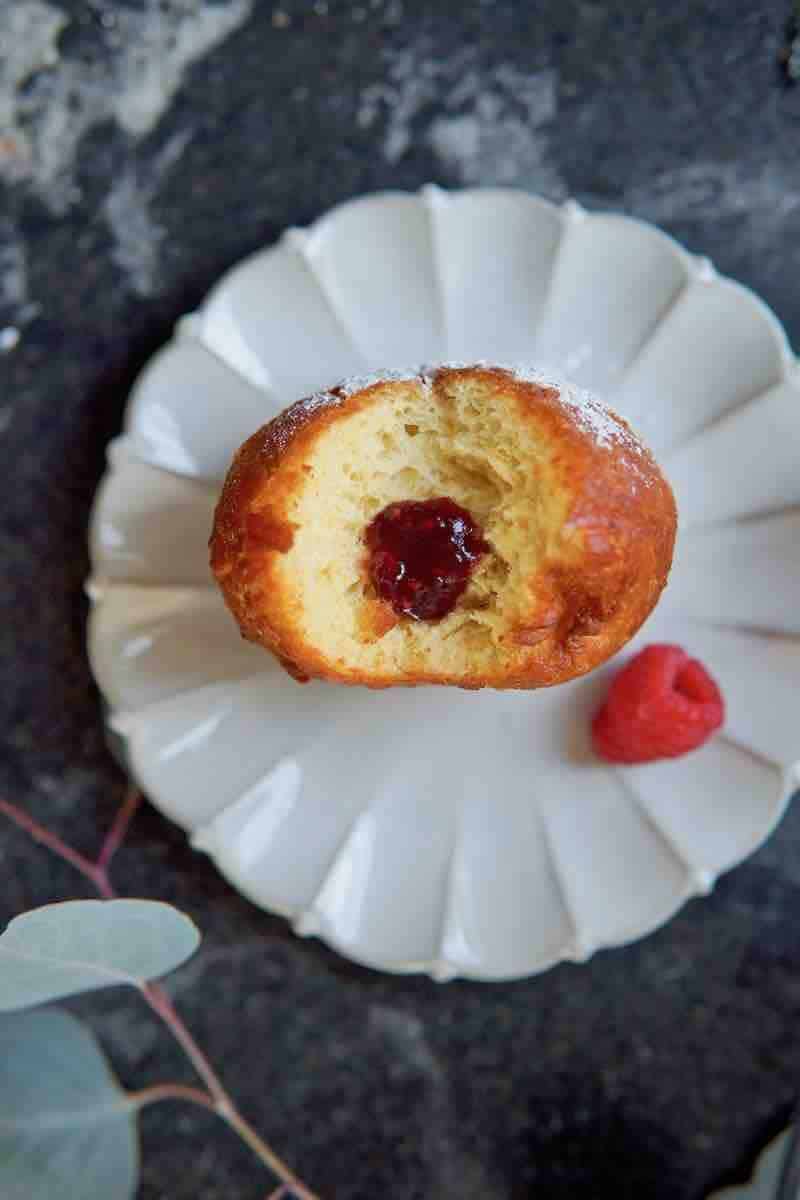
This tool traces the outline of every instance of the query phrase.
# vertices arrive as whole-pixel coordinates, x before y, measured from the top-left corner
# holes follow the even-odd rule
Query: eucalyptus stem
[[[129,784],[122,804],[118,810],[111,827],[102,844],[96,865],[98,870],[107,873],[109,869],[113,858],[124,841],[131,823],[137,812],[142,802],[142,796],[140,792],[133,784]]]
[[[33,840],[45,846],[63,860],[70,864],[92,883],[95,887],[99,887],[97,865],[71,847],[59,837],[41,825],[22,810],[0,797],[0,812],[7,817],[30,836]]]
[[[318,1196],[304,1185],[294,1173],[271,1149],[232,1104],[227,1112],[218,1109],[219,1114],[275,1175],[282,1180],[284,1193],[288,1191],[299,1200],[319,1200]]]
[[[317,1195],[304,1186],[291,1169],[265,1142],[241,1114],[213,1068],[175,1009],[166,991],[160,984],[151,982],[144,985],[141,990],[146,1003],[159,1017],[179,1044],[206,1086],[208,1093],[202,1093],[210,1102],[209,1106],[225,1121],[265,1164],[299,1200],[318,1200]]]
[[[229,1125],[260,1160],[282,1183],[266,1200],[281,1200],[292,1195],[298,1200],[319,1200],[318,1196],[304,1185],[289,1167],[266,1143],[241,1114],[214,1069],[177,1012],[166,990],[158,982],[148,982],[139,987],[144,1000],[173,1036],[205,1085],[205,1089],[169,1083],[155,1085],[129,1094],[129,1099],[138,1107],[169,1099],[192,1102],[214,1112]],[[109,869],[115,854],[122,844],[142,799],[138,789],[130,785],[110,829],[103,842],[97,860],[89,859],[15,805],[0,797],[0,812],[36,841],[72,866],[92,884],[103,899],[113,900],[118,896],[110,881]]]
[[[143,1108],[151,1104],[169,1100],[181,1100],[189,1102],[213,1111],[214,1103],[205,1091],[201,1089],[177,1084],[164,1083],[150,1086],[146,1088],[127,1093],[127,1098],[131,1105],[137,1109]]]
[[[154,1013],[162,1020],[181,1047],[197,1073],[206,1085],[207,1091],[217,1108],[231,1104],[230,1099],[216,1073],[178,1014],[165,990],[159,983],[150,982],[142,985],[141,992],[146,1002]]]

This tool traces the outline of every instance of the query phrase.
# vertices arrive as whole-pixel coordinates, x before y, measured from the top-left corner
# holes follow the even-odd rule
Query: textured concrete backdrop
[[[0,521],[0,793],[28,807],[87,850],[95,846],[121,795],[122,781],[104,747],[98,704],[83,650],[86,514],[131,381],[180,313],[198,303],[219,272],[290,224],[304,224],[344,197],[378,188],[505,182],[650,218],[765,296],[800,344],[800,87],[788,88],[777,65],[791,6],[778,0],[615,0],[611,2],[375,0],[261,3],[256,0],[6,0],[0,13],[0,465],[5,480]],[[593,1200],[601,1196],[697,1200],[711,1184],[745,1174],[756,1151],[787,1117],[800,1078],[800,814],[793,810],[765,849],[646,941],[514,986],[488,986],[383,977],[349,966],[314,943],[303,943],[231,892],[174,828],[148,808],[139,818],[115,872],[122,892],[171,900],[195,916],[205,935],[203,950],[174,978],[175,999],[253,1121],[326,1197]],[[259,1200],[268,1184],[248,1154],[210,1116],[177,1106],[145,1114],[142,1200]],[[134,996],[115,992],[82,1002],[124,1081],[138,1085],[189,1071]],[[0,827],[0,920],[55,898],[85,893],[74,875],[5,825]]]

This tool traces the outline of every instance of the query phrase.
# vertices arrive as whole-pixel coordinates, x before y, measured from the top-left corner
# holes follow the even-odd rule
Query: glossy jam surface
[[[365,539],[369,554],[369,574],[379,596],[390,604],[399,616],[428,621],[440,620],[452,611],[466,588],[472,571],[489,547],[469,512],[447,497],[423,501],[403,501],[387,505],[366,528]]]

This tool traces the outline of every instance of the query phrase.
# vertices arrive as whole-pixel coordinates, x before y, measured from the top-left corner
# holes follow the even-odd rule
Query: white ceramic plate
[[[800,410],[798,368],[777,319],[754,294],[716,273],[654,227],[614,214],[588,214],[572,203],[559,207],[512,189],[445,193],[428,187],[420,195],[380,194],[349,202],[231,270],[145,371],[134,391],[92,515],[89,654],[134,775],[157,807],[185,828],[233,884],[259,905],[290,917],[299,933],[318,934],[345,955],[382,969],[491,980],[523,976],[643,935],[757,847],[778,821],[797,778],[800,603]],[[206,550],[214,502],[232,453],[247,435],[293,399],[365,370],[454,359],[547,363],[602,394],[646,436],[673,481],[682,522],[672,584],[646,628],[615,665],[648,641],[678,641],[703,660],[722,683],[729,714],[724,734],[685,759],[617,771],[591,758],[586,726],[611,668],[557,689],[528,693],[471,693],[431,688],[380,693],[293,682],[264,652],[242,642],[210,579]]]

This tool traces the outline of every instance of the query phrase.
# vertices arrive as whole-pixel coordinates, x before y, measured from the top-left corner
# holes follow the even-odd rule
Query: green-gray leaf
[[[2,1016],[0,1020],[0,1196],[5,1200],[128,1200],[134,1195],[138,1173],[138,1145],[135,1108],[118,1085],[91,1033],[74,1018],[59,1009]]]
[[[140,985],[173,969],[193,954],[201,938],[193,921],[167,904],[140,900],[112,900],[108,901],[73,901],[41,907],[14,919],[0,938],[0,1012],[11,1011],[77,993],[120,984]]]

